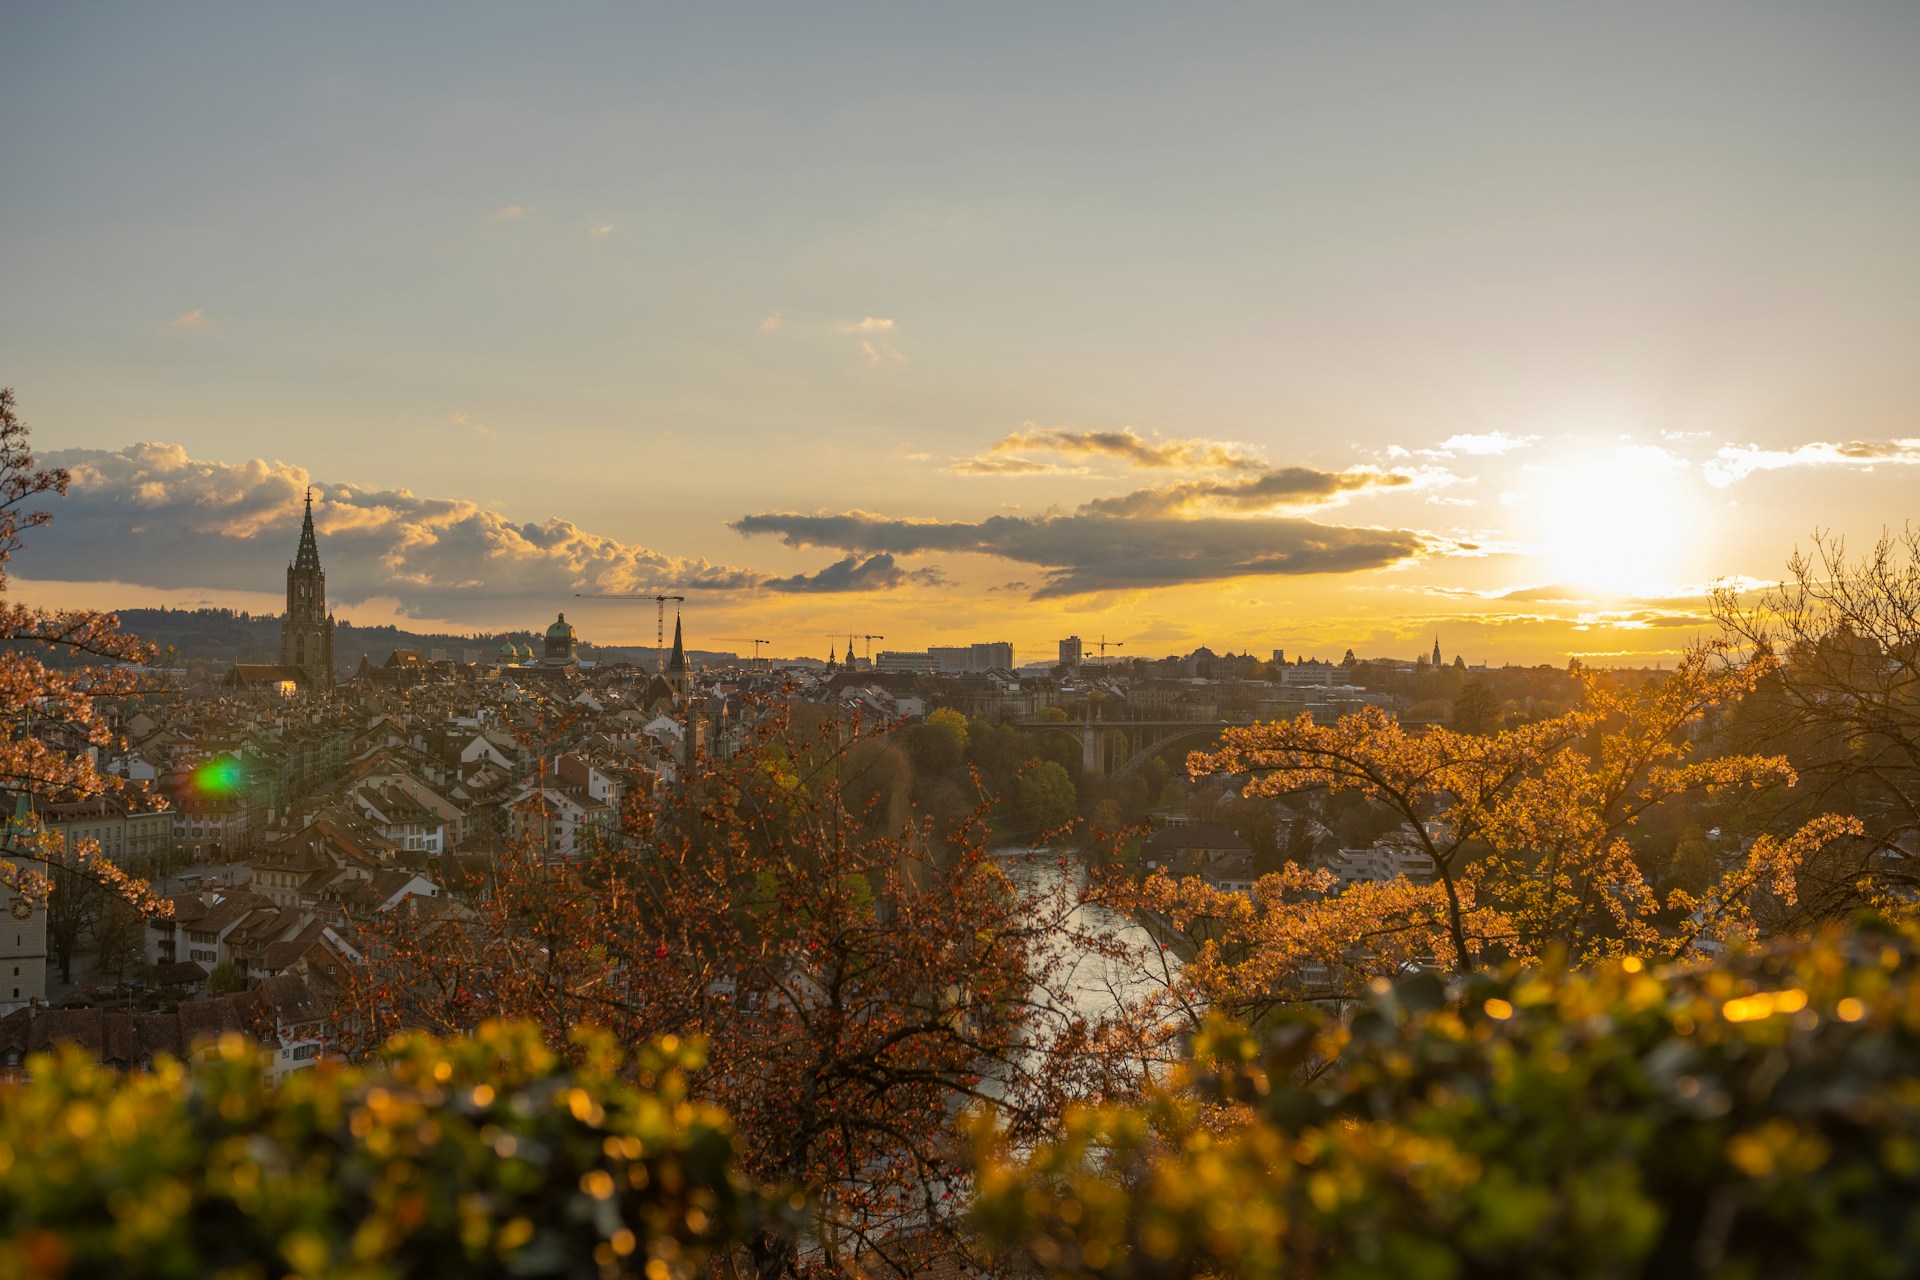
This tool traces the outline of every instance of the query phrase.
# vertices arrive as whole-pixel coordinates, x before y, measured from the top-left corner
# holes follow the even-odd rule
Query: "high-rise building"
[[[1059,664],[1073,670],[1077,670],[1081,666],[1083,657],[1083,643],[1078,635],[1073,635],[1059,641]]]
[[[297,669],[308,690],[327,691],[333,689],[335,677],[333,649],[334,617],[326,610],[325,573],[319,561],[312,514],[312,488],[306,493],[306,510],[296,557],[287,570],[287,603],[282,632],[280,666]]]

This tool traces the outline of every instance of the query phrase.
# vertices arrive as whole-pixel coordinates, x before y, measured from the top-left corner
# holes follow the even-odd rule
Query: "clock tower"
[[[0,886],[0,1017],[38,1000],[45,1003],[48,959],[46,903],[22,896],[8,887]],[[24,863],[8,856],[18,835],[32,821],[27,799],[23,796],[18,800],[12,820],[6,823],[4,842],[0,847],[0,856],[12,869],[38,869],[39,863]]]

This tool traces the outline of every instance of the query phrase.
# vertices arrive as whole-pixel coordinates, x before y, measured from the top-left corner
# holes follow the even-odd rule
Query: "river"
[[[1097,1022],[1165,988],[1180,968],[1180,959],[1160,949],[1146,929],[1133,920],[1098,904],[1076,905],[1069,919],[1090,932],[1113,937],[1141,958],[1131,963],[1099,953],[1072,933],[1056,934],[1050,944],[1051,958],[1060,961],[1065,978],[1061,988],[1068,1006],[1049,1001],[1056,1008]],[[1075,856],[1055,849],[1003,845],[991,853],[1023,893],[1044,903],[1063,889],[1077,897],[1088,881],[1087,867]]]

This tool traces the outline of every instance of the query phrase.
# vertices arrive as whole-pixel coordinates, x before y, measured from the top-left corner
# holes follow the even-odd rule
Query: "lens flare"
[[[238,791],[244,781],[239,762],[231,757],[223,757],[205,762],[194,770],[192,780],[195,790],[202,794],[211,796],[228,795]]]

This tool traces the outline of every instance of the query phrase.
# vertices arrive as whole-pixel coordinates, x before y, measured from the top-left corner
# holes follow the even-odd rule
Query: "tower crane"
[[[882,640],[886,637],[882,635],[869,633],[854,633],[865,641],[866,657],[871,667],[871,645],[873,640]]]
[[[717,637],[717,639],[729,642],[742,643],[748,643],[754,646],[752,662],[757,666],[760,661],[760,650],[762,646],[770,645],[772,641],[763,639],[742,637]]]
[[[1106,656],[1106,651],[1110,648],[1116,649],[1124,646],[1124,642],[1108,642],[1103,633],[1100,640],[1094,643],[1089,647],[1095,647],[1098,651],[1103,664]]]
[[[603,600],[641,601],[651,600],[657,603],[656,674],[665,674],[664,631],[664,606],[668,601],[679,603],[685,602],[685,595],[673,594],[602,595],[582,593],[575,593],[576,598]]]

